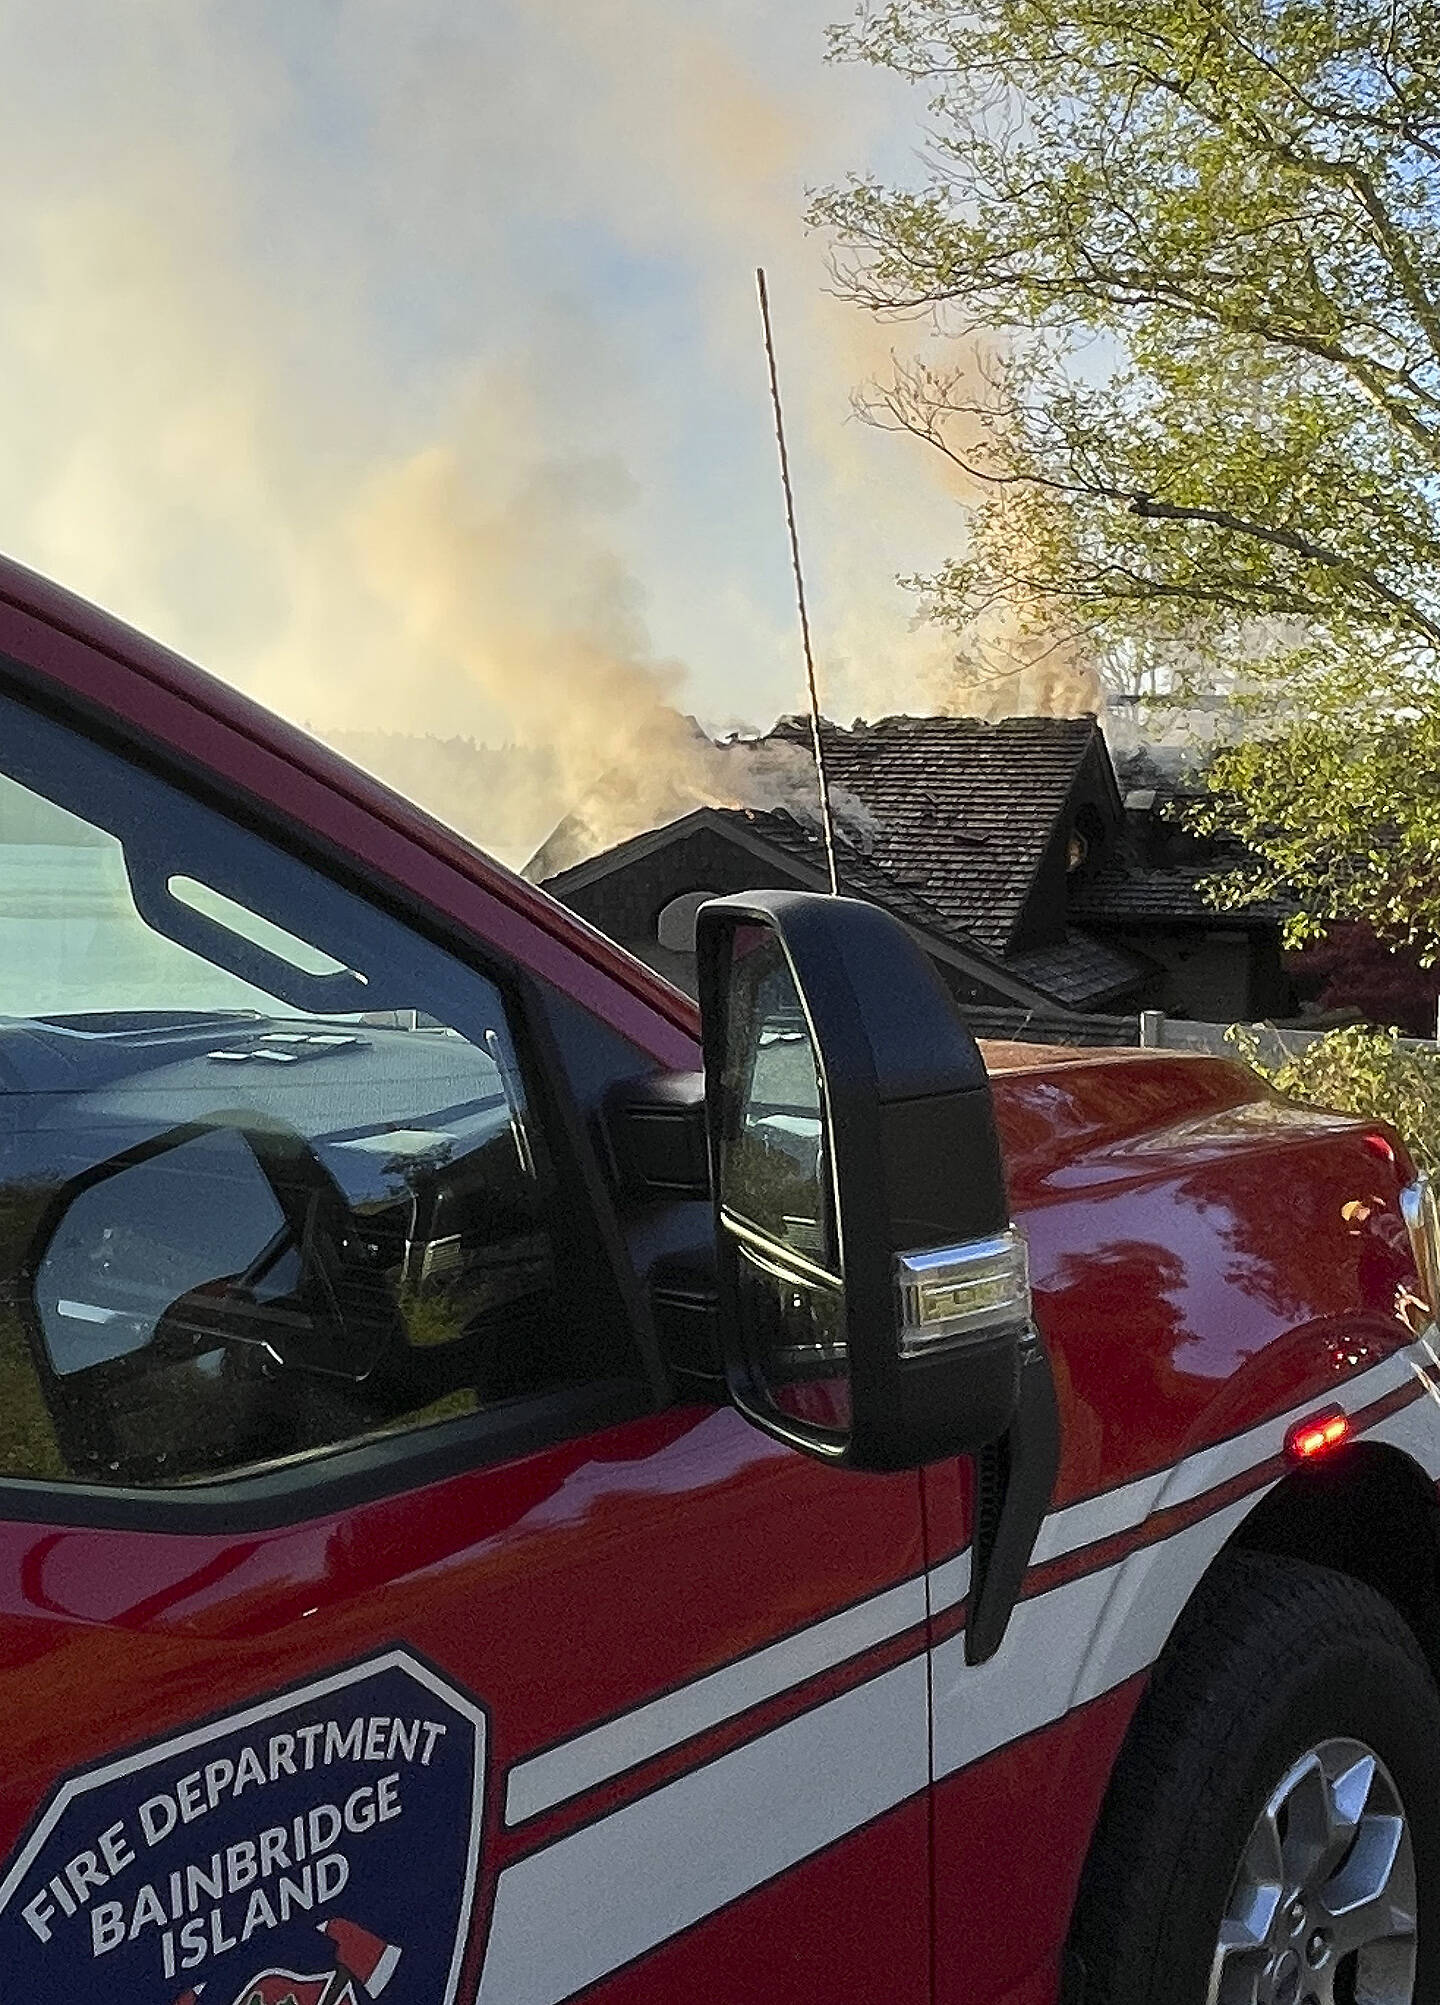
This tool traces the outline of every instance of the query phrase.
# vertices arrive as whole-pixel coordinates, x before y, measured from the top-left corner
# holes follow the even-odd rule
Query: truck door
[[[619,2005],[741,1997],[804,2005],[929,1999],[927,1615],[919,1478],[838,1472],[761,1436],[724,1405],[670,1399],[626,1245],[647,1223],[621,1196],[595,1135],[605,1087],[653,1063],[515,959],[417,909],[402,876],[373,881],[210,771],[66,713],[20,678],[0,687],[0,1655],[6,1744],[0,1764],[0,1966],[15,1997],[128,2005],[432,2005],[545,2005],[581,1993]]]

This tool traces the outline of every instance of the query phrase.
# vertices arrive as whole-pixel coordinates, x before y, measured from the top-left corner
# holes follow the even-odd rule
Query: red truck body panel
[[[703,1997],[1052,2005],[1079,1875],[1113,1763],[1152,1662],[1195,1581],[1255,1500],[1284,1475],[1283,1429],[1296,1412],[1349,1396],[1360,1427],[1401,1420],[1425,1392],[1395,1300],[1415,1276],[1395,1197],[1409,1169],[1384,1133],[1284,1104],[1236,1064],[1156,1055],[1107,1055],[993,1072],[1014,1217],[1030,1242],[1036,1309],[1057,1378],[1065,1443],[1059,1482],[1008,1644],[990,1666],[963,1665],[964,1569],[972,1529],[968,1463],[886,1478],[837,1472],[766,1439],[727,1407],[677,1406],[514,1459],[266,1531],[197,1533],[0,1522],[0,1660],[7,1742],[0,1768],[0,1858],[17,1856],[63,1778],[391,1645],[403,1646],[484,1709],[484,1824],[458,1998],[537,2005],[577,1993],[624,2005]],[[663,981],[422,812],[164,650],[14,565],[0,563],[0,650],[55,699],[147,746],[396,907],[428,916],[551,982],[664,1068],[699,1066],[697,1013]],[[851,1790],[831,1829],[820,1816],[748,1876],[715,1832],[726,1802],[703,1788],[775,1790],[774,1821],[785,1824],[809,1775],[816,1791]],[[603,1836],[624,1869],[605,1901],[637,1903],[634,1918],[581,1914]],[[915,1692],[916,1719],[884,1740],[902,1695]],[[714,1843],[718,1892],[691,1887]],[[860,1624],[850,1644],[825,1642],[839,1619]]]
[[[399,1637],[465,1688],[482,1690],[493,1727],[489,1755],[495,1777],[555,1743],[772,1641],[777,1628],[777,1552],[743,1534],[747,1525],[785,1526],[783,1626],[798,1629],[924,1568],[914,1475],[879,1480],[891,1503],[875,1497],[876,1478],[836,1478],[760,1436],[731,1411],[689,1408],[658,1415],[499,1468],[458,1477],[276,1532],[230,1537],[0,1524],[0,1627],[8,1726],[0,1786],[0,1856],[11,1851],[54,1778],[175,1728],[361,1656],[377,1637]],[[507,1863],[636,1798],[698,1759],[694,1743],[641,1764],[507,1833],[497,1787],[487,1809],[487,1882],[474,1920],[483,1940],[486,1892]],[[897,1939],[923,1946],[927,1935],[924,1808],[911,1801],[875,1836],[805,1870],[862,1880],[877,1845],[909,1891],[876,1946],[872,1900],[867,1954],[893,1969]],[[708,1757],[755,1736],[885,1661],[876,1654],[819,1676],[707,1735]],[[713,1970],[756,1953],[755,1921],[741,1919],[724,1954],[725,1923],[710,1921],[704,1947],[666,1949],[656,1970],[606,1990],[618,2000],[651,1996],[698,1955]],[[795,1997],[814,1998],[855,1949],[825,1937],[805,1949]],[[919,1625],[889,1647],[913,1659],[925,1641]]]
[[[1414,1274],[1411,1253],[1395,1207],[1397,1171],[1355,1121],[1286,1105],[1239,1065],[1216,1060],[1146,1054],[997,1077],[994,1085],[1015,1217],[1025,1225],[1042,1323],[1061,1379],[1067,1427],[1056,1504],[1067,1504],[1173,1462],[1195,1445],[1312,1398],[1323,1404],[1337,1383],[1409,1341],[1393,1313],[1397,1286]]]

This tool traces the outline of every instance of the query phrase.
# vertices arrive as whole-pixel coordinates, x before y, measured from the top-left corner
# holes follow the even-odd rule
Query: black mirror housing
[[[976,1044],[923,951],[892,915],[863,902],[808,893],[761,891],[710,902],[697,915],[697,945],[721,1312],[730,1396],[754,1422],[791,1443],[855,1468],[894,1470],[977,1450],[1003,1435],[1014,1419],[1029,1306],[1024,1244],[1011,1229],[988,1078]],[[812,1376],[828,1377],[833,1412],[817,1419],[815,1401],[794,1390],[807,1355]],[[807,1088],[802,1054],[808,1042],[815,1078]],[[784,1354],[786,1383],[777,1389],[774,1358]],[[775,1098],[782,1071],[790,1101]]]

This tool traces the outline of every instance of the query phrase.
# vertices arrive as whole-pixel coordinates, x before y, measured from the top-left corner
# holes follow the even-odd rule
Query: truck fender
[[[1204,1574],[1265,1500],[1295,1473],[1285,1456],[1285,1439],[1295,1421],[1316,1408],[1313,1399],[1305,1409],[1285,1415],[1186,1457],[1160,1478],[1139,1529],[1150,1537],[1115,1566],[1075,1672],[1070,1704],[1080,1705],[1154,1664]],[[1352,1422],[1354,1440],[1397,1448],[1433,1487],[1440,1473],[1440,1390],[1432,1376],[1440,1362],[1429,1335],[1345,1384],[1342,1403]],[[1309,1555],[1323,1564],[1323,1551]]]

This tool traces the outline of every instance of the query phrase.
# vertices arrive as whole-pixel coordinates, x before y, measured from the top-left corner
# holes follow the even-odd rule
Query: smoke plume
[[[960,534],[955,491],[926,454],[851,417],[851,391],[921,330],[879,328],[828,295],[824,247],[801,233],[804,182],[860,165],[896,126],[893,101],[820,63],[824,0],[778,13],[762,0],[504,0],[470,11],[441,0],[347,0],[326,9],[202,0],[13,0],[0,21],[0,98],[11,164],[0,190],[0,544],[325,735],[363,734],[381,762],[387,732],[518,743],[512,781],[432,803],[500,855],[520,863],[561,815],[579,808],[597,845],[708,800],[808,808],[813,777],[793,747],[717,749],[688,713],[721,730],[798,708],[802,685],[751,274],[764,261],[771,277],[827,709],[878,714],[942,701],[954,645],[916,619],[894,576],[942,557]],[[697,330],[679,353],[652,346],[658,321]],[[688,318],[662,312],[666,287],[686,293]],[[1065,701],[1061,675],[1026,700]],[[745,438],[721,436],[739,410]]]

